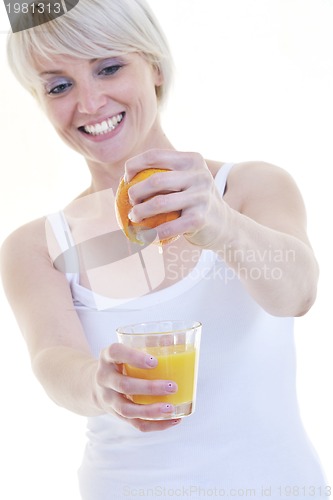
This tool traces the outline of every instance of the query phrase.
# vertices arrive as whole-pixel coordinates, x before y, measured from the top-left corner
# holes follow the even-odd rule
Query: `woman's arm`
[[[291,177],[282,169],[263,163],[239,164],[231,173],[228,183],[228,190],[224,199],[227,205],[222,205],[228,214],[224,216],[227,223],[225,230],[220,232],[210,246],[221,254],[230,267],[237,273],[252,296],[265,310],[274,315],[283,316],[299,316],[305,314],[315,301],[318,277],[318,266],[306,233],[306,214],[303,201],[298,189]],[[239,210],[232,209],[228,203],[232,203],[238,198]]]
[[[174,421],[149,422],[145,418],[155,418],[172,410],[172,406],[158,403],[151,405],[137,405],[125,398],[124,394],[148,394],[163,395],[178,390],[175,383],[170,388],[169,381],[147,381],[123,376],[121,372],[122,363],[128,362],[138,367],[147,368],[157,365],[155,360],[138,351],[114,344],[102,351],[98,360],[92,357],[80,322],[73,305],[70,289],[65,276],[54,268],[48,253],[45,235],[45,220],[38,220],[15,231],[4,243],[1,253],[1,266],[4,288],[28,347],[34,372],[51,399],[59,405],[79,414],[87,416],[93,416],[109,413],[115,414],[141,430],[163,430],[173,425]]]
[[[174,221],[157,227],[160,240],[182,233],[192,244],[213,250],[220,254],[232,271],[236,272],[254,299],[269,313],[279,316],[298,316],[306,313],[314,302],[318,277],[318,267],[306,234],[306,217],[304,205],[299,191],[291,177],[280,168],[264,163],[245,163],[234,166],[229,176],[227,192],[222,200],[215,186],[212,175],[202,157],[195,153],[183,153],[153,150],[134,159],[127,163],[127,174],[130,179],[135,172],[152,164],[174,170],[169,174],[156,175],[132,187],[129,192],[133,201],[132,220],[139,220],[162,211],[182,210],[182,216]],[[144,203],[140,202],[155,193],[169,190],[169,194],[157,196]]]

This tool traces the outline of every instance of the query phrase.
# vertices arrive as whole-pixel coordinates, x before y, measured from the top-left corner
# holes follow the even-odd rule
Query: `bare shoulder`
[[[234,208],[240,211],[246,202],[260,197],[266,196],[270,197],[273,193],[285,193],[291,191],[296,195],[297,187],[292,177],[287,171],[280,167],[264,161],[248,161],[234,164],[228,176],[225,194],[225,200]],[[206,161],[209,169],[214,177],[220,169],[224,167],[223,162],[211,161]]]
[[[1,250],[1,274],[4,288],[10,301],[14,296],[19,297],[19,289],[34,271],[43,264],[51,268],[51,263],[47,248],[45,233],[45,218],[40,218],[24,225],[17,229],[8,236],[2,245]]]
[[[45,232],[45,217],[38,219],[21,226],[11,233],[5,240],[1,248],[1,261],[7,263],[7,264],[14,260],[19,256],[23,257],[30,253],[33,249],[35,253],[46,256],[47,252],[47,248]]]
[[[249,162],[244,162],[236,164],[232,169],[228,177],[226,199],[231,201],[233,205],[236,204],[241,212],[250,204],[257,204],[266,199],[273,201],[277,197],[280,202],[289,200],[295,203],[300,203],[303,205],[301,196],[298,188],[293,178],[287,171],[280,167],[263,161],[253,161]]]
[[[6,272],[6,267],[12,262],[18,262],[18,260],[24,260],[28,258],[33,254],[35,259],[39,257],[42,258],[47,258],[48,256],[45,229],[45,223],[46,219],[44,217],[28,223],[18,228],[9,235],[2,244],[1,251],[1,265],[2,272]]]
[[[263,161],[250,161],[235,164],[228,177],[228,188],[239,195],[242,194],[243,197],[251,196],[251,194],[259,194],[270,193],[289,187],[295,189],[296,185],[292,177],[287,171],[280,167]]]
[[[295,181],[289,173],[284,169],[278,166],[262,161],[252,161],[239,163],[235,165],[228,176],[227,191],[224,198],[227,203],[240,212],[267,226],[296,235],[306,240],[305,232],[306,224],[306,211],[302,196]]]

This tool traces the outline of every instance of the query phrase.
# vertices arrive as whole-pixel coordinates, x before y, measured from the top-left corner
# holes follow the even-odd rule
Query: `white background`
[[[332,379],[332,298],[331,237],[332,191],[329,176],[333,163],[332,141],[333,91],[333,0],[150,0],[168,36],[175,58],[177,71],[174,89],[163,118],[167,133],[178,149],[200,151],[205,157],[223,161],[265,160],[283,167],[293,175],[303,194],[308,210],[308,230],[322,270],[317,303],[306,316],[296,320],[296,340],[298,352],[298,381],[299,399],[304,423],[326,469],[329,484],[333,486]],[[79,499],[75,476],[84,445],[85,419],[57,407],[48,399],[32,374],[25,346],[10,310],[1,292],[1,441],[0,452],[1,468],[0,497],[8,499],[33,498],[37,500]],[[83,160],[62,144],[32,99],[16,82],[7,68],[5,56],[5,34],[9,27],[2,2],[0,8],[0,136],[1,146],[0,217],[0,240],[18,226],[32,219],[59,209],[86,187],[89,177]]]

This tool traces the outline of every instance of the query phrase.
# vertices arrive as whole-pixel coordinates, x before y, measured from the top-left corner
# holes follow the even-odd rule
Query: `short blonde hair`
[[[28,29],[9,34],[7,46],[8,62],[14,74],[21,84],[31,93],[36,96],[37,92],[36,86],[40,84],[35,65],[35,59],[40,56],[52,60],[52,56],[61,54],[84,59],[105,58],[123,54],[137,52],[144,56],[146,60],[158,69],[163,79],[163,84],[155,89],[159,103],[163,102],[169,90],[172,81],[173,67],[172,57],[164,34],[155,16],[145,0],[79,0],[76,6],[65,14],[44,24]],[[30,14],[24,15],[32,15],[33,9],[29,9]]]

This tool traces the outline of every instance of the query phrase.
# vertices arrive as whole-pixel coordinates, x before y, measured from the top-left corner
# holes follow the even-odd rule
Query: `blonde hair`
[[[139,53],[149,62],[160,71],[163,81],[162,85],[156,88],[156,94],[160,104],[164,101],[171,84],[173,69],[172,57],[165,37],[155,16],[145,0],[79,0],[76,6],[65,14],[48,22],[47,16],[39,20],[45,23],[31,28],[9,34],[7,46],[8,62],[14,74],[21,84],[31,93],[36,96],[39,79],[35,66],[35,61],[39,56],[52,60],[52,56],[61,54],[83,59],[105,58],[133,52]],[[38,20],[30,19],[30,26],[37,24]],[[42,16],[30,10],[29,16]]]

